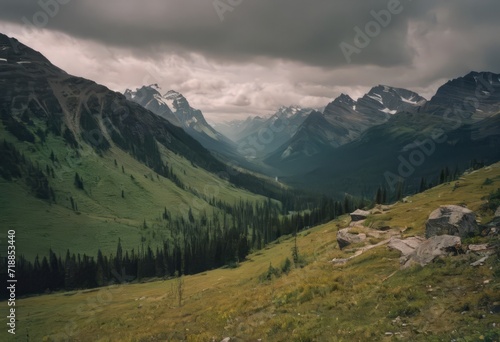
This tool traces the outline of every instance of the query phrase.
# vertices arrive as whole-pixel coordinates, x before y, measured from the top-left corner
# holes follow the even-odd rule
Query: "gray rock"
[[[413,253],[418,246],[423,243],[426,239],[419,237],[411,237],[403,240],[399,238],[395,237],[392,237],[389,242],[388,245],[389,248],[400,251],[403,257],[405,257]]]
[[[408,255],[403,267],[404,268],[408,267],[415,263],[424,266],[430,263],[436,258],[440,256],[446,255],[450,252],[454,250],[461,245],[461,241],[460,237],[448,235],[442,235],[440,236],[434,236],[427,240],[421,243],[412,253]]]
[[[463,237],[474,235],[479,233],[479,227],[476,222],[475,214],[471,210],[455,205],[445,205],[433,211],[430,215],[426,224],[426,238],[428,238],[439,235],[451,235]]]
[[[488,258],[488,256],[486,256],[480,259],[475,262],[474,262],[469,265],[475,267],[484,265],[484,263]]]
[[[486,250],[490,248],[488,244],[472,244],[468,246],[468,248],[469,250],[475,252],[480,252]]]
[[[351,218],[352,221],[355,222],[363,220],[367,218],[370,214],[370,213],[371,212],[358,209],[359,210],[357,210],[350,214]]]
[[[346,228],[339,230],[337,233],[337,241],[339,245],[340,249],[342,249],[347,246],[351,244],[363,242],[366,238],[366,234],[361,233],[359,234],[355,234],[349,233],[350,229],[351,228]]]
[[[496,218],[500,218],[500,205],[495,212],[494,217]]]

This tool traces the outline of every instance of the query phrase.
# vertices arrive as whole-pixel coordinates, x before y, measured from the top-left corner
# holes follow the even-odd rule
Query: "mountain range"
[[[24,178],[31,188],[25,195],[30,196],[35,193],[45,198],[64,198],[64,208],[71,208],[70,197],[90,206],[96,205],[109,214],[106,197],[94,198],[98,191],[79,193],[65,190],[77,172],[98,189],[108,169],[107,161],[119,166],[122,158],[136,170],[146,168],[166,181],[164,190],[188,203],[194,197],[208,203],[211,199],[187,185],[193,175],[205,182],[222,182],[233,200],[241,191],[233,186],[245,187],[243,197],[252,197],[248,190],[267,196],[281,187],[290,185],[340,198],[347,193],[371,198],[378,187],[386,187],[393,191],[396,183],[404,183],[404,193],[415,192],[422,177],[432,184],[442,168],[465,170],[472,162],[490,163],[500,160],[499,143],[500,75],[488,72],[473,72],[445,83],[429,101],[411,90],[382,85],[374,86],[367,94],[355,100],[343,93],[321,109],[284,106],[268,117],[256,117],[217,125],[230,139],[209,124],[201,111],[192,107],[183,95],[173,90],[162,93],[158,85],[148,85],[120,94],[88,80],[70,75],[52,64],[42,54],[1,34],[0,39],[0,105],[2,124],[2,137],[8,146],[12,142],[19,154],[14,153],[10,147],[3,150],[1,172],[3,179]],[[54,180],[41,175],[34,182],[33,165],[46,166]],[[109,180],[117,189],[126,187],[122,176],[114,175],[121,180]],[[20,155],[27,155],[31,161],[18,161]],[[107,162],[92,166],[98,160]],[[137,189],[146,185],[134,184]]]

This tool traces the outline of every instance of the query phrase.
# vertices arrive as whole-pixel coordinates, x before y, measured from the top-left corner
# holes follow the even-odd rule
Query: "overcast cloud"
[[[496,0],[467,1],[463,0],[401,0],[397,14],[393,14],[388,25],[372,38],[368,46],[350,55],[351,63],[347,62],[339,46],[343,42],[353,45],[356,26],[364,30],[366,24],[374,19],[370,12],[383,10],[396,0],[348,1],[316,0],[242,0],[229,11],[224,12],[222,22],[212,0],[105,0],[0,0],[0,31],[15,38],[41,52],[55,64],[72,74],[89,78],[118,91],[158,82],[164,91],[174,89],[184,94],[193,106],[200,108],[211,121],[226,120],[260,114],[270,114],[282,105],[298,104],[303,106],[322,107],[343,92],[357,98],[377,84],[386,84],[411,89],[430,99],[440,84],[451,78],[463,75],[472,70],[500,72],[500,2]],[[45,29],[35,29],[25,24],[27,20]],[[220,3],[238,3],[238,1],[216,0]],[[41,7],[43,3],[53,3],[45,10]],[[55,11],[54,2],[60,7]]]

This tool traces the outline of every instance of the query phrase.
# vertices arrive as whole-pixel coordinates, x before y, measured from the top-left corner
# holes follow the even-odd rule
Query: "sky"
[[[490,71],[500,73],[500,0],[373,0],[369,1],[353,0],[145,0],[0,0],[0,31],[39,51],[55,64],[69,73],[88,78],[119,92],[150,84],[158,84],[164,92],[173,89],[180,92],[212,122],[243,119],[250,115],[271,115],[281,106],[298,105],[303,107],[322,108],[343,92],[356,99],[378,84],[407,88],[429,99],[442,83],[473,71]]]

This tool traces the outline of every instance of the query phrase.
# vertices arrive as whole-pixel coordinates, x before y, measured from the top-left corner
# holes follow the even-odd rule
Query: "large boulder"
[[[337,233],[337,241],[339,245],[339,248],[342,249],[347,246],[351,244],[358,243],[362,242],[366,240],[366,234],[361,233],[357,234],[353,234],[349,232],[351,228],[346,228],[339,230]]]
[[[461,241],[460,237],[448,235],[442,235],[440,236],[434,236],[427,240],[421,243],[412,253],[407,256],[403,266],[404,269],[415,263],[424,266],[430,263],[436,258],[440,256],[447,255],[448,253],[455,252],[459,249],[461,245]]]
[[[445,205],[433,211],[430,215],[426,224],[426,229],[425,234],[426,238],[441,235],[451,235],[463,237],[468,237],[479,233],[479,227],[476,222],[476,215],[470,210],[461,206],[451,205]]]
[[[364,220],[371,214],[369,213],[371,212],[358,209],[352,213],[350,215],[352,221],[355,222],[359,221]]]

